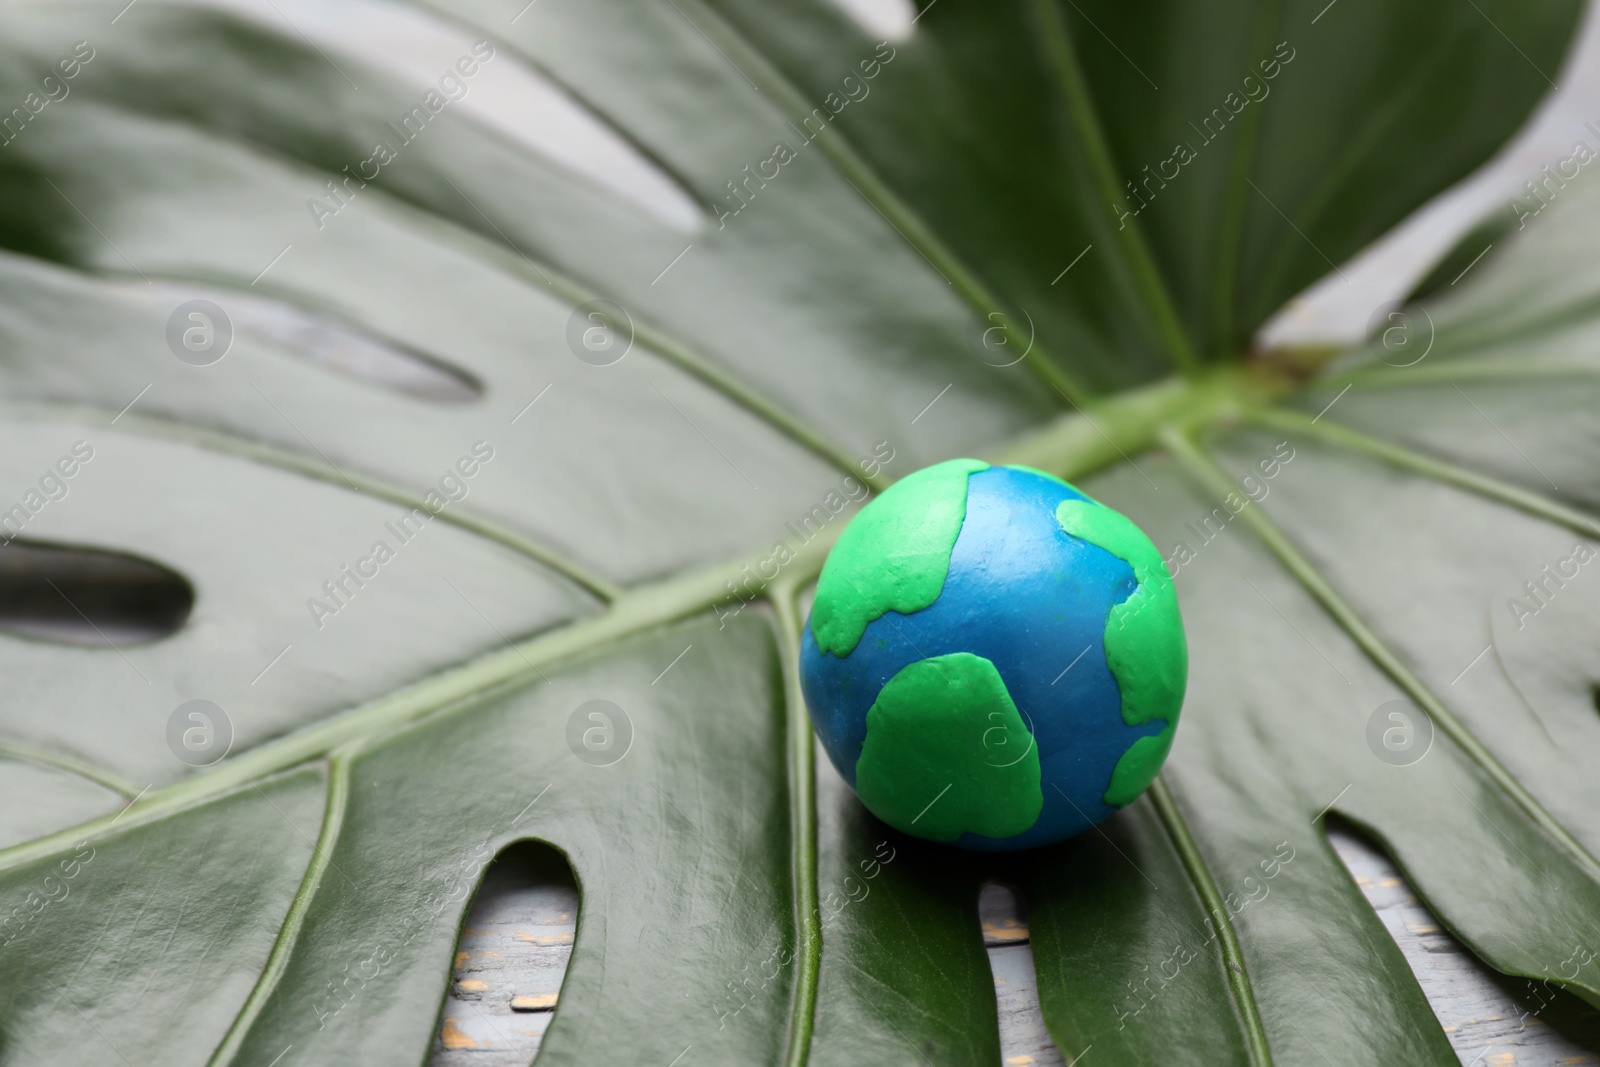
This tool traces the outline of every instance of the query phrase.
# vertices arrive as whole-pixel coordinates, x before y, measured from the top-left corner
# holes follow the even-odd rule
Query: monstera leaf
[[[1096,0],[938,0],[872,31],[830,0],[469,0],[448,6],[116,3],[6,4],[0,34],[0,479],[7,637],[0,637],[1,1049],[6,1063],[402,1063],[427,1055],[465,907],[488,861],[511,842],[537,838],[564,852],[583,891],[577,945],[541,1063],[995,1063],[995,1003],[975,910],[981,881],[1012,881],[1029,902],[1045,1019],[1066,1055],[1094,1064],[1454,1063],[1427,1001],[1323,835],[1336,814],[1383,843],[1454,935],[1495,968],[1600,1002],[1600,791],[1595,550],[1599,196],[1574,178],[1529,225],[1422,305],[1381,319],[1383,342],[1324,364],[1312,353],[1248,353],[1267,315],[1491,155],[1547,91],[1578,16],[1577,0],[1119,4]],[[893,835],[817,765],[793,667],[807,588],[853,505],[905,472],[960,454],[1048,467],[1136,519],[1169,557],[1190,633],[1192,684],[1168,770],[1148,796],[1082,839],[1022,857],[969,857]],[[433,42],[417,68],[394,41]]]

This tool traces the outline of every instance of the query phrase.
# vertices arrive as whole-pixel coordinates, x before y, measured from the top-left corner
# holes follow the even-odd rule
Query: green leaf
[[[1294,358],[1243,360],[1252,332],[1277,307],[1491,155],[1546,92],[1579,12],[1577,1],[1128,5],[1043,0],[925,5],[906,39],[875,42],[830,0],[357,7],[337,34],[299,8],[256,15],[162,3],[11,6],[0,25],[0,202],[0,520],[10,536],[79,553],[89,587],[116,553],[181,574],[195,595],[186,623],[162,638],[0,636],[0,901],[0,1049],[26,1064],[421,1062],[435,1033],[459,926],[488,860],[518,839],[549,841],[570,861],[583,897],[576,946],[541,1063],[994,1063],[996,1008],[975,907],[983,881],[1020,885],[1030,905],[1044,1016],[1064,1052],[1100,1063],[1454,1063],[1422,990],[1322,834],[1329,812],[1361,825],[1388,849],[1444,924],[1490,965],[1600,1001],[1596,680],[1588,550],[1600,497],[1586,422],[1594,377],[1596,195],[1576,186],[1493,256],[1410,312],[1433,346],[1413,367],[1365,347],[1293,386]],[[1187,704],[1166,771],[1144,799],[1080,839],[1022,857],[973,856],[904,837],[875,821],[815,753],[795,671],[804,596],[854,505],[919,467],[965,454],[1048,469],[1135,519],[1175,570],[1192,662]],[[1369,738],[1369,720],[1395,700],[1432,747],[1405,767]],[[205,768],[181,742],[189,700],[213,703],[232,746]],[[195,298],[223,309],[232,347],[209,365],[182,342]],[[1173,178],[1146,178],[1189,137],[1204,138]],[[437,74],[409,74],[396,56],[428,40]],[[27,569],[0,569],[11,602]]]

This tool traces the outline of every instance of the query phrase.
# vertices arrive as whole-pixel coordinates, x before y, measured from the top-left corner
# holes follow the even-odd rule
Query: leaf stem
[[[605,612],[493,652],[414,683],[380,699],[225,760],[210,769],[149,792],[118,815],[122,829],[148,822],[278,771],[312,760],[352,741],[385,735],[439,709],[480,701],[492,692],[539,676],[540,668],[557,660],[575,660],[600,652],[605,645],[653,627],[667,624],[731,598],[723,583],[760,557],[748,557],[732,565],[695,573],[628,592]],[[0,869],[22,864],[110,826],[114,816],[108,816],[0,851]],[[832,537],[819,535],[790,565],[797,577],[818,572]]]
[[[1269,398],[1269,386],[1244,371],[1229,367],[1212,370],[1193,378],[1169,377],[1147,386],[1095,402],[1018,441],[997,449],[994,462],[1027,464],[1045,469],[1065,478],[1080,477],[1119,462],[1132,463],[1132,456],[1151,448],[1164,428],[1175,426],[1196,426],[1239,417],[1250,407],[1264,405]]]
[[[812,729],[800,683],[799,664],[802,625],[798,609],[798,586],[787,578],[774,586],[769,595],[776,615],[784,664],[786,721],[790,779],[793,891],[798,963],[786,1062],[787,1067],[804,1067],[808,1061],[814,1026],[822,944],[822,934],[819,909],[815,753]]]
[[[608,645],[734,600],[737,581],[771,557],[768,549],[710,568],[626,591],[603,612],[463,663],[297,732],[259,746],[191,776],[147,792],[125,810],[0,850],[0,871],[33,861],[90,836],[107,832],[114,820],[123,829],[147,823],[283,770],[324,756],[346,743],[384,736],[441,709],[480,702],[491,693],[527,682],[549,664],[600,655]],[[1034,464],[1070,478],[1084,475],[1148,448],[1163,427],[1182,417],[1216,418],[1235,411],[1251,387],[1242,375],[1218,373],[1193,381],[1168,380],[1093,404],[1084,413],[1068,414],[1032,437],[1013,443],[994,460]],[[797,549],[782,576],[798,588],[815,577],[844,524],[837,522]]]
[[[1272,1067],[1272,1055],[1237,935],[1220,891],[1190,831],[1162,777],[1158,776],[1149,789],[1149,795],[1186,870],[1216,928],[1226,976],[1240,1015],[1252,1067]]]

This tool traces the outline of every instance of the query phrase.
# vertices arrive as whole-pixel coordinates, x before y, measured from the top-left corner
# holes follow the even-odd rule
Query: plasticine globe
[[[1098,823],[1138,797],[1154,779],[1171,745],[1186,681],[1188,655],[1172,580],[1155,546],[1131,520],[1042,471],[960,458],[925,468],[894,484],[853,518],[825,561],[802,640],[802,682],[817,734],[835,766],[874,815],[907,834],[977,850],[1011,850],[1061,841]]]

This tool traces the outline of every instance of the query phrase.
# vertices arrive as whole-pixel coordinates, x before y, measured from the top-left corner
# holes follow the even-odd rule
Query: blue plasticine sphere
[[[900,480],[856,515],[829,555],[802,638],[802,682],[817,734],[835,766],[875,815],[908,834],[979,850],[1010,850],[1060,841],[1094,825],[1137,797],[1152,782],[1171,744],[1186,680],[1186,649],[1172,581],[1153,544],[1131,521],[1050,475],[1032,469],[953,459]]]

